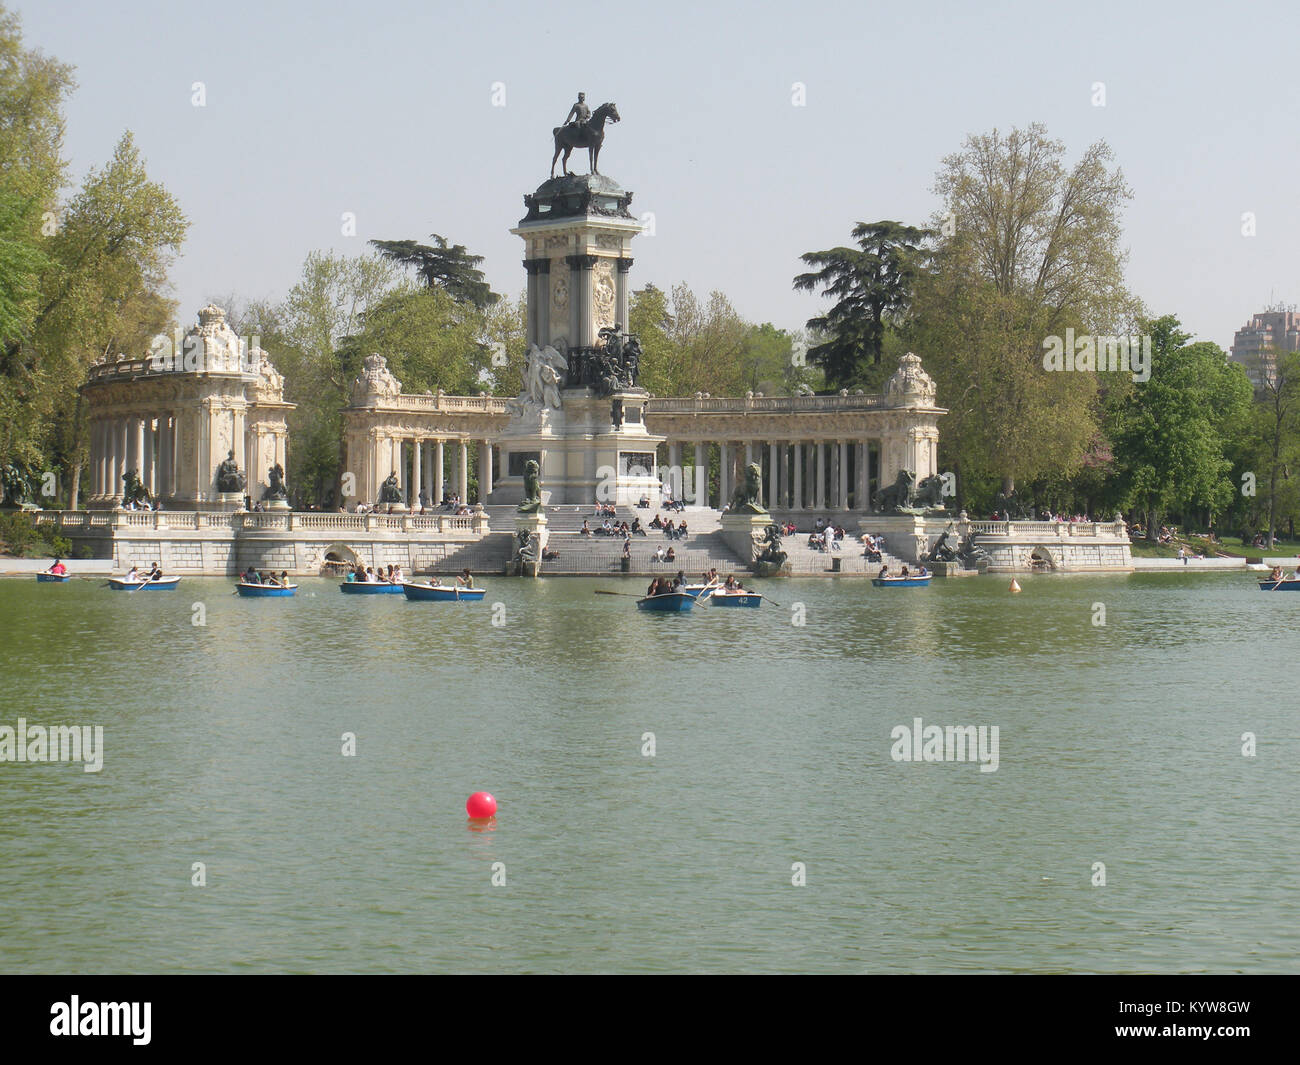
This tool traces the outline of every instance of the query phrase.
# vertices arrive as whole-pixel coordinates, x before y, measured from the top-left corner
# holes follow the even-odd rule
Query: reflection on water
[[[93,582],[0,581],[0,615],[10,667],[3,724],[103,724],[105,768],[0,763],[0,935],[8,970],[132,971],[727,970],[1295,971],[1300,942],[1287,896],[1297,877],[1294,764],[1299,748],[1291,675],[1300,597],[1261,596],[1247,576],[1030,577],[1013,597],[1001,578],[937,582],[927,590],[878,590],[855,580],[769,582],[780,608],[649,616],[595,588],[640,591],[637,582],[491,580],[483,604],[408,603],[401,597],[342,597],[330,581],[305,580],[294,600],[238,600],[227,581],[186,579],[175,594],[117,596]],[[893,763],[889,730],[916,717],[933,724],[1000,727],[1000,769],[982,774],[974,763]],[[501,804],[492,831],[466,831],[465,796],[490,789]],[[1244,732],[1259,737],[1255,759],[1240,755]],[[207,887],[191,887],[193,863],[205,863]],[[1092,886],[1094,862],[1106,863],[1106,887]],[[807,886],[792,886],[793,863],[805,864]],[[342,756],[345,732],[356,733],[356,757]],[[206,626],[191,625],[195,602],[206,606]]]

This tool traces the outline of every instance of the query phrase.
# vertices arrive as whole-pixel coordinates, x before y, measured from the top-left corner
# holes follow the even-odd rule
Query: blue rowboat
[[[679,590],[697,599],[701,592],[707,589],[716,589],[722,586],[719,584],[701,584],[700,583],[683,585]]]
[[[71,578],[71,574],[56,574],[43,571],[37,571],[36,576],[38,583],[67,583]]]
[[[931,576],[927,575],[923,577],[912,576],[904,577],[898,577],[872,578],[872,584],[876,587],[924,587],[930,584]]]
[[[298,585],[291,585],[253,584],[240,581],[237,585],[238,594],[242,597],[262,598],[273,597],[293,597]]]
[[[403,589],[402,584],[385,582],[342,582],[339,587],[341,593],[357,595],[365,595],[402,594]]]
[[[149,590],[174,590],[181,580],[180,576],[158,578],[152,581],[144,578],[134,581],[129,581],[122,578],[109,578],[109,585],[112,590],[126,591]]]
[[[405,582],[400,587],[408,599],[415,601],[445,601],[474,602],[482,600],[485,594],[485,589],[472,589],[455,586],[438,586],[409,582]]]
[[[713,590],[707,596],[707,605],[728,608],[738,608],[742,607],[755,608],[760,607],[763,597],[760,593],[746,591],[738,592],[730,592]]]
[[[654,612],[688,612],[693,608],[696,602],[696,597],[688,593],[679,591],[644,597],[637,600],[637,609]]]
[[[1264,592],[1273,591],[1300,591],[1300,580],[1288,580],[1284,579],[1279,581],[1275,581],[1259,580],[1259,589]]]

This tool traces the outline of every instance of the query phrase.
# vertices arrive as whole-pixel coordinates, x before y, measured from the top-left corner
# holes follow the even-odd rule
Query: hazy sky
[[[1109,142],[1135,194],[1125,213],[1130,286],[1154,313],[1177,313],[1190,331],[1228,347],[1235,329],[1270,301],[1300,302],[1299,133],[1300,75],[1291,47],[1300,26],[1296,3],[1070,3],[663,2],[653,3],[242,2],[10,0],[23,16],[25,41],[77,66],[78,88],[68,107],[67,152],[77,177],[107,160],[123,129],[133,129],[152,175],[176,195],[192,226],[173,278],[185,321],[214,293],[280,298],[314,247],[359,253],[370,238],[423,238],[436,231],[482,255],[491,286],[514,295],[524,290],[521,241],[507,232],[523,214],[522,198],[549,175],[551,136],[580,89],[592,104],[616,101],[624,121],[608,130],[601,169],[634,193],[633,211],[655,213],[655,235],[637,237],[632,281],[723,290],[746,318],[797,328],[823,304],[790,288],[800,253],[845,243],[854,222],[889,218],[922,225],[939,204],[930,189],[940,161],[969,134],[1042,121],[1067,147],[1070,162],[1096,138]],[[342,213],[356,215],[357,236],[341,236]],[[1255,213],[1257,235],[1242,236],[1242,214]],[[194,82],[204,82],[207,106],[191,105]],[[795,82],[806,85],[806,106],[792,106]],[[1105,107],[1093,106],[1095,82],[1105,84]],[[504,83],[505,107],[494,106],[494,83]]]

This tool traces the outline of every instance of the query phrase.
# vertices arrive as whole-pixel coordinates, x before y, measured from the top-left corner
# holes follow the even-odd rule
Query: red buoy
[[[466,810],[470,819],[486,819],[495,816],[497,809],[497,802],[492,794],[481,790],[469,796],[466,802]]]

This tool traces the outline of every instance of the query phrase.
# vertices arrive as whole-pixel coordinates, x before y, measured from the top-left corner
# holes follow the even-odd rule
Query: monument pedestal
[[[205,505],[204,509],[214,510],[225,513],[231,513],[245,509],[245,494],[241,492],[225,492],[217,494],[214,501]]]
[[[640,389],[601,397],[589,388],[563,390],[560,408],[546,408],[514,420],[498,439],[504,470],[489,501],[494,504],[519,503],[523,497],[523,469],[529,458],[538,461],[546,505],[590,505],[598,501],[633,507],[643,495],[657,500],[660,482],[657,473],[657,447],[665,438],[648,432],[642,412],[649,395]],[[621,415],[621,424],[616,424],[615,414]]]
[[[885,537],[884,552],[910,564],[916,564],[932,548],[935,542],[954,519],[942,511],[925,515],[897,514],[863,516],[858,523],[860,532]]]
[[[729,548],[738,555],[745,565],[752,566],[762,549],[762,544],[767,526],[773,522],[770,513],[725,512],[720,519],[722,535]]]
[[[264,509],[271,511],[290,511],[291,507],[288,501],[284,499],[275,499],[264,502]]]
[[[516,543],[518,543],[518,533],[529,532],[530,542],[535,544],[536,558],[532,563],[519,563],[517,576],[538,577],[540,569],[542,556],[549,539],[548,522],[544,512],[517,514],[515,519],[516,533]]]

